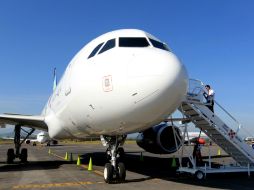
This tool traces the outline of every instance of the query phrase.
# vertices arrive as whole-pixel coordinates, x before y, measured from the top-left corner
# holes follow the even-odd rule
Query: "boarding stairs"
[[[204,86],[201,81],[191,79],[189,84],[194,83],[195,85],[189,88],[189,91],[185,99],[182,104],[178,110],[198,128],[202,131],[212,140],[226,152],[241,166],[254,166],[254,151],[252,147],[245,142],[243,137],[240,132],[241,132],[242,128],[240,123],[221,106],[215,101],[215,114],[208,108],[206,103],[204,103],[203,92]],[[217,113],[218,108],[222,109],[222,110],[237,126],[231,127],[229,123],[222,120]]]

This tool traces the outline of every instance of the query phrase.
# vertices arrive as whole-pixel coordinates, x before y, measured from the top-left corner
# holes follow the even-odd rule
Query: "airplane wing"
[[[1,115],[0,116],[0,125],[2,126],[7,124],[12,125],[19,125],[27,127],[34,128],[46,131],[48,130],[48,127],[44,120],[44,117],[42,116],[25,115],[15,114],[3,114]]]

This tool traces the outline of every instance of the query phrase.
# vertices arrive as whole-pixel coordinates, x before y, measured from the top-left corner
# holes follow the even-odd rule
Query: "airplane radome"
[[[169,141],[166,139],[164,134],[169,132],[173,135],[172,130],[173,126],[169,126],[165,124],[157,125],[166,118],[178,108],[187,92],[188,80],[187,73],[184,66],[168,47],[166,44],[150,34],[140,30],[132,29],[125,29],[110,32],[100,36],[89,43],[85,46],[76,54],[67,67],[65,73],[50,97],[40,116],[32,116],[12,114],[6,114],[0,115],[0,125],[11,124],[15,126],[15,149],[9,149],[7,155],[7,160],[10,164],[17,157],[23,161],[27,161],[27,149],[20,150],[21,144],[19,134],[22,126],[30,127],[31,131],[28,135],[35,129],[40,129],[48,132],[51,139],[72,138],[83,138],[92,135],[100,135],[103,146],[108,146],[107,153],[110,158],[109,162],[105,164],[104,175],[104,179],[107,183],[116,178],[120,181],[124,181],[126,174],[125,167],[123,163],[119,161],[119,155],[123,155],[123,148],[118,146],[123,144],[126,138],[127,134],[135,132],[142,132],[138,144],[148,151],[159,153],[171,153],[177,150],[173,140]],[[150,145],[147,143],[149,139]]]

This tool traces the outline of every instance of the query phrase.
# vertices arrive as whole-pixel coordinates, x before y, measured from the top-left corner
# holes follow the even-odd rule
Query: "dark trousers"
[[[206,106],[214,113],[214,101],[210,102],[210,101],[206,103],[210,104]]]

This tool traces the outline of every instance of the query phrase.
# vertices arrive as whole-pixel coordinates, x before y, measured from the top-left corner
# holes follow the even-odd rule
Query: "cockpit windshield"
[[[132,47],[136,48],[137,47],[153,47],[161,49],[166,51],[170,51],[166,44],[153,39],[149,38],[149,42],[148,39],[145,37],[119,37],[119,47]],[[116,41],[116,39],[110,39],[105,43],[101,43],[95,47],[88,57],[88,59],[100,54],[101,54],[117,46]]]
[[[154,47],[158,48],[163,50],[170,51],[166,44],[164,43],[162,43],[158,41],[154,40],[150,38],[149,39],[150,41]]]
[[[115,39],[111,39],[110,41],[109,39],[100,51],[99,54],[100,54],[106,51],[115,47]]]
[[[146,38],[142,37],[120,37],[119,40],[119,47],[148,47],[149,45],[149,43]]]
[[[95,56],[95,55],[99,50],[104,43],[100,43],[102,44],[97,45],[88,57],[88,59],[94,56]]]
[[[115,47],[116,41],[115,43],[115,39],[110,39],[112,40],[108,40],[103,47],[103,44],[105,43],[102,43],[96,46],[89,56],[88,55],[88,59],[95,56],[99,50],[99,52],[98,54],[100,54]]]

